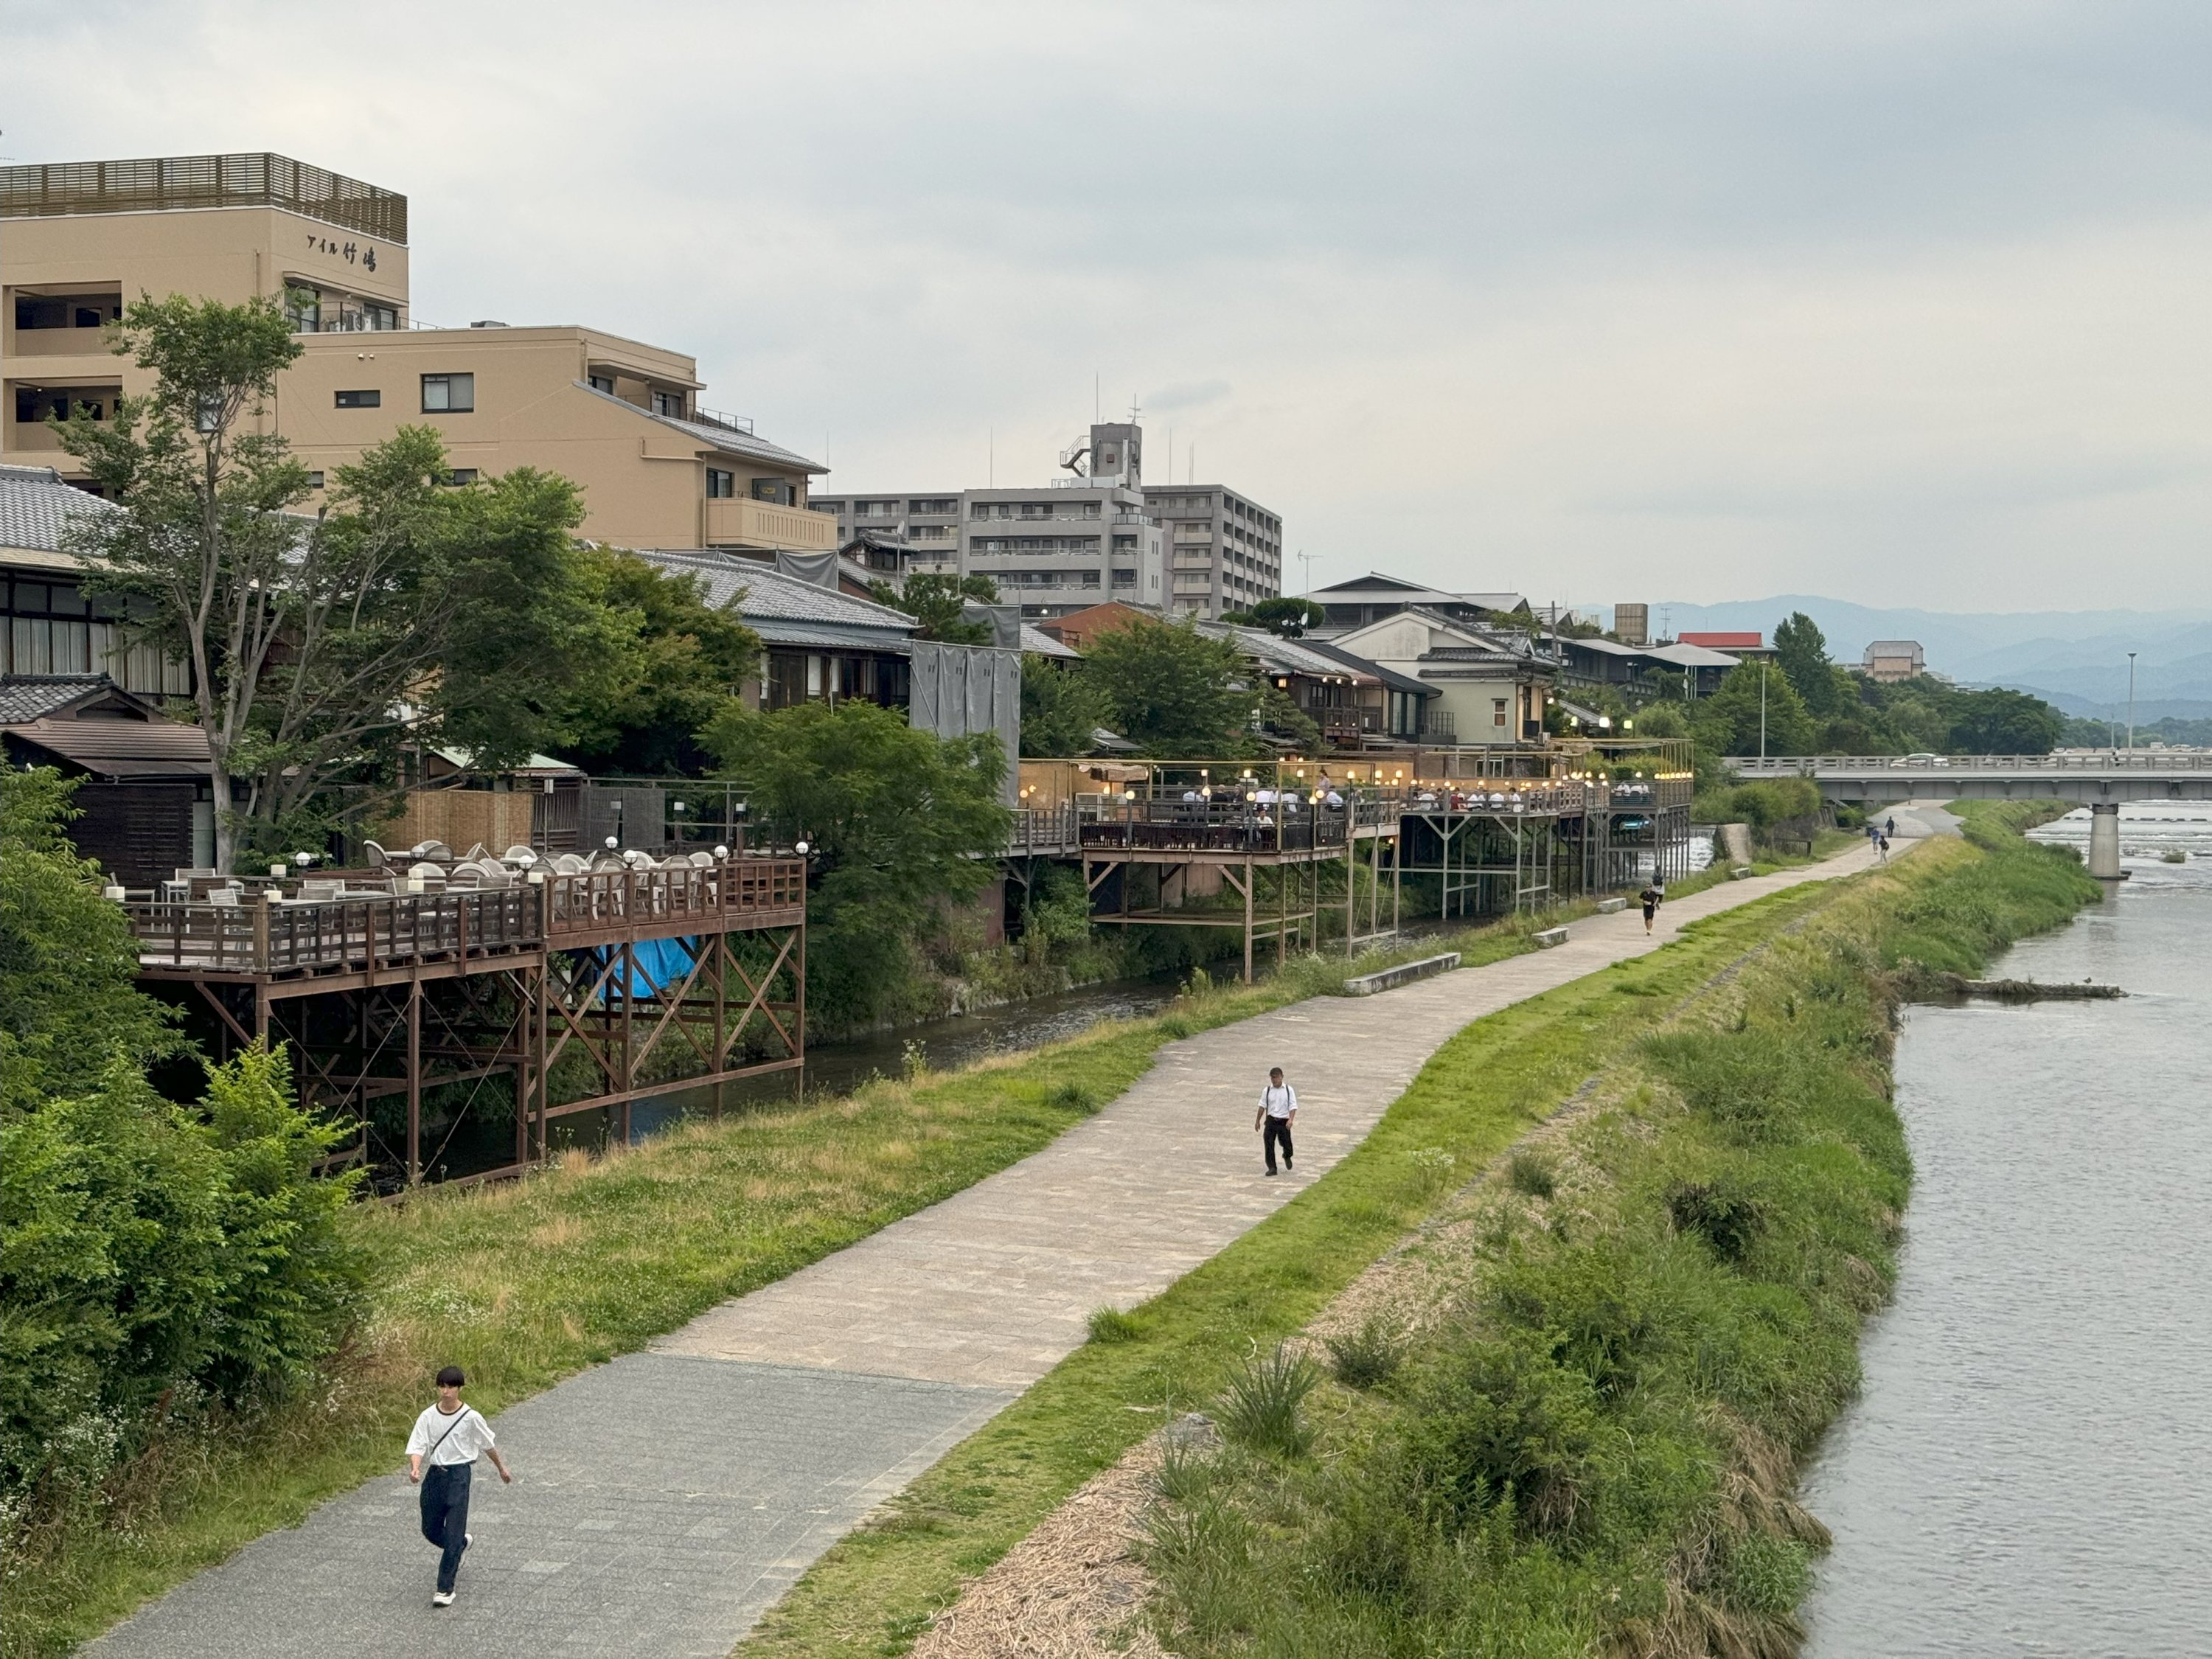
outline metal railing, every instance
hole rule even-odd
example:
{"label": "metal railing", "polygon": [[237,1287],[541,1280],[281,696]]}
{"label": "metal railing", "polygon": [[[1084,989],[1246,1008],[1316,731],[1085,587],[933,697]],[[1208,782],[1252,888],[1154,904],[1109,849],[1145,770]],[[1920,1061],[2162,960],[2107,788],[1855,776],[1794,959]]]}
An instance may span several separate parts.
{"label": "metal railing", "polygon": [[2059,773],[2160,772],[2212,772],[2212,750],[2114,750],[2031,755],[1973,755],[1843,756],[1727,757],[1723,764],[1741,776],[1814,776],[1822,773],[1863,773],[1888,770],[1908,770],[2043,775]]}
{"label": "metal railing", "polygon": [[0,167],[0,218],[264,205],[283,208],[365,235],[403,245],[407,241],[407,198],[398,193],[268,151],[97,161],[22,164]]}

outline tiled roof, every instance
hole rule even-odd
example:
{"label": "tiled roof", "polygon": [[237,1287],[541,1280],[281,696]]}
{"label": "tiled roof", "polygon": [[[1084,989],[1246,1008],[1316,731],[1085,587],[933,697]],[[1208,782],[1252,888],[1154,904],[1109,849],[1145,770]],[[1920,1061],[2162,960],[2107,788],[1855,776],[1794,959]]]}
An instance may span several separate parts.
{"label": "tiled roof", "polygon": [[[850,643],[870,638],[879,640],[884,648],[901,648],[919,626],[915,618],[896,610],[785,575],[766,563],[712,550],[639,550],[638,556],[662,568],[700,576],[709,604],[721,608],[736,598],[740,616],[772,643]],[[795,630],[808,630],[802,639]]]}
{"label": "tiled roof", "polygon": [[677,430],[702,443],[732,455],[808,473],[827,474],[829,468],[744,430],[705,421],[683,419],[656,414],[579,380],[578,388],[634,412],[640,416]]}
{"label": "tiled roof", "polygon": [[70,518],[120,510],[109,503],[64,482],[52,467],[0,466],[0,548],[52,552],[60,550],[63,528]]}
{"label": "tiled roof", "polygon": [[0,679],[0,725],[15,726],[42,719],[82,697],[112,684],[105,673],[46,676],[10,676]]}

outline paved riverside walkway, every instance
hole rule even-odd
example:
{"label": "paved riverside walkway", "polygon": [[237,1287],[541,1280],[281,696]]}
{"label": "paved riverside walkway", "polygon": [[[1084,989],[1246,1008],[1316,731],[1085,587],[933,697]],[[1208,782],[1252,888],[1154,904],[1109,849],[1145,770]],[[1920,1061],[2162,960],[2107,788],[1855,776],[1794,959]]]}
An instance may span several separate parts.
{"label": "paved riverside walkway", "polygon": [[[395,1474],[324,1504],[299,1528],[269,1534],[154,1602],[93,1646],[100,1659],[183,1659],[356,1652],[385,1656],[724,1656],[819,1553],[1083,1342],[1091,1310],[1145,1301],[1255,1224],[1350,1152],[1436,1049],[1468,1022],[1666,943],[1682,925],[1799,884],[1857,873],[1873,860],[1863,847],[1816,866],[1717,886],[1668,905],[1650,939],[1635,909],[1571,923],[1568,944],[1359,999],[1319,998],[1163,1047],[1153,1069],[1100,1112],[1027,1159],[781,1281],[711,1310],[644,1352],[594,1368],[501,1413],[495,1425],[517,1483],[502,1488],[487,1462],[477,1466],[471,1523],[475,1536],[453,1608],[430,1608],[435,1555],[416,1534],[413,1490]],[[1267,1180],[1250,1123],[1259,1085],[1280,1064],[1300,1093],[1296,1173]],[[1942,830],[1900,806],[1900,836]]]}

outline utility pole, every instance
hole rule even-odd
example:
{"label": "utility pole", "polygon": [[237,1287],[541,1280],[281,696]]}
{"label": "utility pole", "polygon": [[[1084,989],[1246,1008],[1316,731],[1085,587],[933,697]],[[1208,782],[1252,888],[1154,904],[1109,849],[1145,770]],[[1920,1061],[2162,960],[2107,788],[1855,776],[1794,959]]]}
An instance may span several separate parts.
{"label": "utility pole", "polygon": [[1767,752],[1767,684],[1765,659],[1762,657],[1760,660],[1760,721],[1759,757],[1764,762]]}
{"label": "utility pole", "polygon": [[1311,562],[1324,556],[1310,554],[1301,550],[1295,555],[1304,568],[1304,592],[1310,596],[1310,587]]}
{"label": "utility pole", "polygon": [[2128,747],[2131,754],[2134,747],[2135,716],[2135,677],[2136,652],[2130,651],[2127,654],[2130,663],[2127,726]]}

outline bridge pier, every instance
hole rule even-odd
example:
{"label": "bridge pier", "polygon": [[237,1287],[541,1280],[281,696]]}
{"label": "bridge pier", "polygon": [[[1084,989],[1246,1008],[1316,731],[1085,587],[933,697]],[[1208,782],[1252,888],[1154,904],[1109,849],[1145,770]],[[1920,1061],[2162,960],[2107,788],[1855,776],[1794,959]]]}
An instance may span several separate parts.
{"label": "bridge pier", "polygon": [[2119,804],[2115,802],[2093,802],[2087,868],[2092,878],[2106,880],[2118,880],[2123,877],[2118,828]]}

